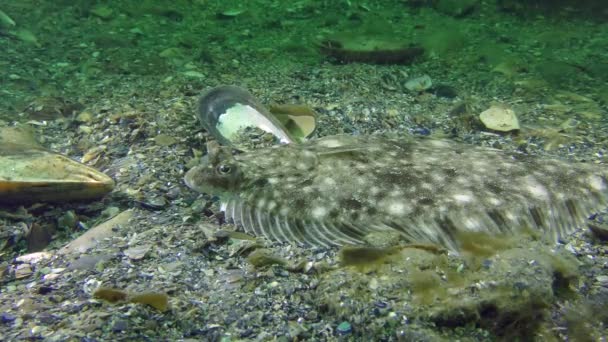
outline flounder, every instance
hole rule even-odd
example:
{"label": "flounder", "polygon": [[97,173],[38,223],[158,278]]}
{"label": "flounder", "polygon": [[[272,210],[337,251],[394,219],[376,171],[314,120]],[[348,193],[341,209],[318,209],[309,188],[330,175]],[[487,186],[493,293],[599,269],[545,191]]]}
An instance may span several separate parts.
{"label": "flounder", "polygon": [[585,216],[607,204],[606,168],[602,165],[574,163],[458,143],[453,141],[415,138],[393,138],[379,135],[363,136],[338,135],[298,144],[282,145],[234,155],[218,146],[209,149],[209,160],[186,173],[185,180],[188,186],[198,191],[220,196],[226,217],[249,233],[276,240],[311,246],[362,244],[369,233],[390,231],[400,233],[407,242],[436,244],[454,251],[459,251],[458,232],[512,233],[526,229],[540,230],[554,240],[584,224]]}

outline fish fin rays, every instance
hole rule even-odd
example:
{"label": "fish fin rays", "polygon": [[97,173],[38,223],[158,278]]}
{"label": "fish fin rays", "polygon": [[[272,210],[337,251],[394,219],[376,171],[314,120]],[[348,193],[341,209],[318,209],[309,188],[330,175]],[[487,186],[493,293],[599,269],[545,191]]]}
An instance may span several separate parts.
{"label": "fish fin rays", "polygon": [[461,243],[459,232],[480,233],[495,235],[513,235],[527,231],[537,232],[549,240],[557,241],[585,224],[586,217],[598,209],[608,205],[608,195],[592,194],[586,198],[574,200],[570,199],[544,203],[523,203],[519,205],[489,210],[452,210],[443,215],[429,215],[425,217],[416,217],[395,221],[369,222],[354,222],[299,219],[257,209],[248,205],[241,199],[237,197],[229,199],[223,207],[227,219],[249,234],[266,237],[271,240],[297,244],[303,246],[323,247],[366,244],[366,236],[375,232],[389,231],[398,232],[406,243],[427,243],[439,245],[455,252],[459,252]]}
{"label": "fish fin rays", "polygon": [[274,241],[288,242],[303,246],[323,247],[364,244],[362,238],[374,230],[351,222],[333,222],[329,221],[297,219],[283,215],[271,213],[251,207],[238,198],[231,198],[224,205],[226,219],[232,222],[247,233],[256,236],[262,236]]}

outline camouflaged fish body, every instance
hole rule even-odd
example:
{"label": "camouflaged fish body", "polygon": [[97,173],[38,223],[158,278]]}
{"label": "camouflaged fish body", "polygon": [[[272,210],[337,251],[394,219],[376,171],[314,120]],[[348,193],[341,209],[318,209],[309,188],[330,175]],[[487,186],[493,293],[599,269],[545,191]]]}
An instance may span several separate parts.
{"label": "camouflaged fish body", "polygon": [[445,140],[419,139],[393,139],[381,136],[331,136],[298,145],[286,145],[235,155],[211,151],[210,160],[188,172],[185,182],[194,190],[221,195],[226,216],[249,233],[282,241],[317,246],[361,244],[367,234],[376,231],[399,231],[409,242],[438,244],[458,251],[457,231],[478,231],[492,233],[510,233],[526,228],[538,229],[556,238],[570,232],[582,224],[588,214],[607,204],[606,169],[600,165],[576,163],[502,152],[498,150],[461,144]]}

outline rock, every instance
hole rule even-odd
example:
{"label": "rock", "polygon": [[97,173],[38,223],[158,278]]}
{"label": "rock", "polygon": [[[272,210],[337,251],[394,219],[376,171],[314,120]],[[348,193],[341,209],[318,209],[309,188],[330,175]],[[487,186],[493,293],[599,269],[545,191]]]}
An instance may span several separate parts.
{"label": "rock", "polygon": [[429,75],[424,75],[422,76],[410,79],[405,83],[405,88],[413,92],[422,92],[432,87],[432,81]]}
{"label": "rock", "polygon": [[33,223],[30,230],[29,234],[27,238],[28,252],[37,252],[43,250],[50,243],[52,239],[52,235],[55,229],[51,226],[42,226],[39,224]]}
{"label": "rock", "polygon": [[256,249],[255,251],[251,252],[247,258],[247,261],[256,268],[260,268],[272,265],[286,265],[287,261],[280,257],[273,255],[272,252],[266,249]]}
{"label": "rock", "polygon": [[351,333],[352,331],[352,326],[349,322],[345,321],[342,321],[336,328],[336,332],[340,335],[346,335]]}
{"label": "rock", "polygon": [[158,134],[154,139],[156,144],[160,146],[169,146],[175,144],[177,141],[178,140],[174,137],[169,135],[163,134]]}
{"label": "rock", "polygon": [[149,244],[144,244],[146,245],[137,246],[126,249],[123,253],[130,259],[135,261],[143,259],[148,251],[153,247]]}
{"label": "rock", "polygon": [[57,227],[58,229],[62,229],[70,231],[74,229],[78,223],[78,219],[74,211],[73,210],[69,210],[65,212],[61,215],[61,216],[57,218]]}
{"label": "rock", "polygon": [[10,313],[4,312],[0,314],[0,322],[4,324],[11,323],[14,321],[15,321],[16,317]]}
{"label": "rock", "polygon": [[33,271],[30,265],[28,264],[20,264],[22,265],[18,265],[15,269],[15,278],[18,279],[22,279],[28,277],[32,275]]}
{"label": "rock", "polygon": [[501,132],[507,132],[520,129],[518,119],[514,111],[511,109],[500,106],[492,106],[480,114],[479,117],[484,126],[489,129]]}

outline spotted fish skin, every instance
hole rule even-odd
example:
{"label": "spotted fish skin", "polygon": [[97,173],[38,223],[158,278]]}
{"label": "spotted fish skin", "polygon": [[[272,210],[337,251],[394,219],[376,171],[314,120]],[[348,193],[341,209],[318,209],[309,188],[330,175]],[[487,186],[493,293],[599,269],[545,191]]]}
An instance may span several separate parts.
{"label": "spotted fish skin", "polygon": [[445,140],[338,135],[327,137],[297,145],[284,145],[235,155],[215,153],[209,161],[190,170],[185,177],[187,185],[198,191],[220,195],[226,216],[248,232],[278,240],[307,245],[324,246],[362,243],[366,235],[375,231],[398,231],[408,242],[438,244],[452,250],[458,251],[457,232],[462,231],[497,233],[514,233],[522,229],[538,229],[555,239],[572,231],[583,223],[588,214],[607,204],[608,190],[605,167],[601,165],[568,162],[467,145]]}

